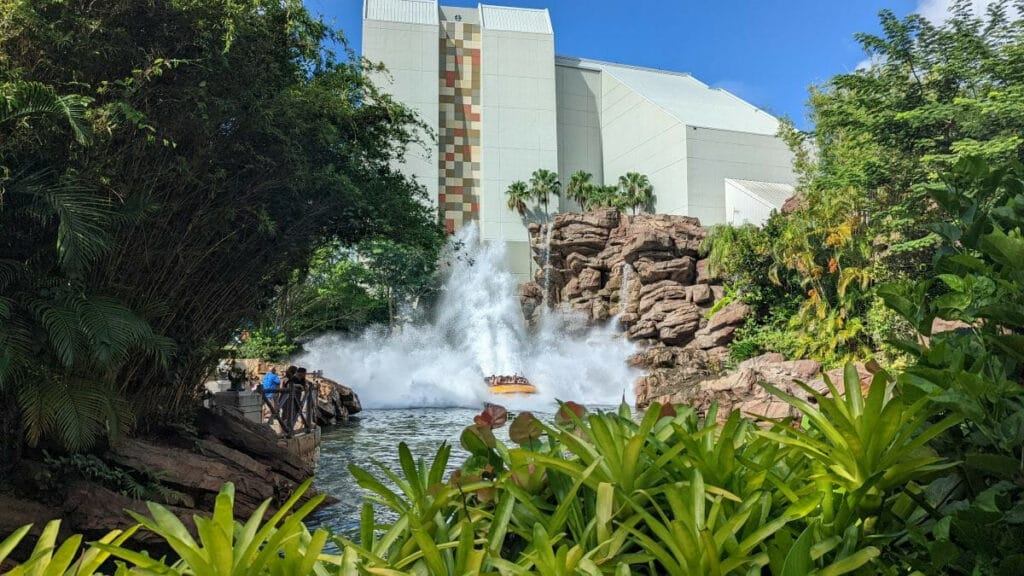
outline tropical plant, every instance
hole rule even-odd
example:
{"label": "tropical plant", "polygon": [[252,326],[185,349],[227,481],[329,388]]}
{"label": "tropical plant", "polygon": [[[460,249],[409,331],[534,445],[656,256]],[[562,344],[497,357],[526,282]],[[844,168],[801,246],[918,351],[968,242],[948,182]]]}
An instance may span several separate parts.
{"label": "tropical plant", "polygon": [[901,362],[904,354],[886,344],[885,335],[912,331],[903,319],[885,313],[874,287],[878,283],[935,276],[933,256],[943,240],[933,227],[945,217],[920,184],[935,183],[961,158],[974,155],[996,163],[1021,156],[1024,146],[1024,92],[1018,88],[1024,65],[1018,54],[1024,44],[1024,21],[1015,17],[1012,1],[988,2],[985,11],[975,11],[968,1],[953,2],[948,18],[933,23],[915,14],[900,19],[890,11],[880,12],[880,33],[856,35],[872,64],[851,73],[841,74],[812,89],[809,104],[813,132],[801,133],[784,121],[779,134],[792,148],[800,200],[792,213],[773,216],[770,255],[780,287],[799,288],[803,301],[793,310],[789,303],[758,315],[765,320],[748,331],[782,336],[779,330],[796,331],[795,348],[781,352],[817,358],[831,364],[884,352],[882,361]]}
{"label": "tropical plant", "polygon": [[[902,550],[903,560],[925,572],[943,570],[953,573],[1014,573],[1024,567],[1024,555],[1017,553],[1024,545],[1019,516],[1024,507],[1024,452],[1021,441],[1024,433],[1024,277],[1020,264],[1024,256],[1024,169],[1016,162],[994,167],[980,158],[960,160],[944,183],[922,187],[949,219],[931,227],[942,240],[935,263],[936,277],[884,285],[878,290],[885,301],[916,329],[918,337],[897,342],[917,361],[898,378],[903,395],[964,418],[964,425],[949,430],[935,443],[941,453],[959,461],[962,465],[923,489],[918,496],[932,508],[910,534],[917,547]],[[936,318],[954,323],[955,330],[933,333]]]}
{"label": "tropical plant", "polygon": [[653,210],[653,203],[654,199],[653,188],[647,176],[636,172],[629,172],[619,177],[618,186],[623,198],[623,203],[633,210],[634,216],[639,208],[646,210]]}
{"label": "tropical plant", "polygon": [[[866,397],[859,393],[859,377],[852,367],[846,370],[846,398],[810,393],[822,408],[776,390],[780,398],[805,414],[803,427],[785,419],[764,430],[735,412],[721,418],[713,405],[702,419],[689,406],[652,406],[637,419],[624,404],[614,413],[589,413],[583,406],[567,401],[548,425],[526,411],[511,418],[501,406],[488,405],[461,434],[460,443],[469,456],[457,470],[445,478],[452,447],[443,444],[429,462],[415,458],[406,444],[399,444],[399,471],[379,466],[383,479],[354,466],[351,473],[370,496],[363,508],[358,537],[334,536],[340,556],[323,552],[331,536],[321,529],[311,534],[301,522],[321,500],[314,498],[292,513],[307,483],[265,524],[266,502],[243,524],[232,520],[232,486],[226,484],[217,498],[212,518],[195,517],[197,539],[163,506],[149,504],[150,517],[132,514],[141,526],[168,544],[179,559],[169,563],[123,547],[116,532],[87,548],[79,564],[71,564],[82,540],[73,537],[54,554],[54,527],[22,569],[29,573],[48,562],[64,570],[108,554],[145,573],[198,574],[746,574],[767,572],[786,575],[888,574],[905,570],[906,564],[882,565],[876,560],[901,548],[927,508],[918,483],[952,465],[925,452],[928,442],[959,417],[928,424],[927,401],[908,404],[892,393],[887,377],[879,374]],[[26,534],[24,529],[0,545],[0,560]],[[509,422],[510,446],[496,439],[494,431]],[[386,508],[394,519],[383,521],[374,504]]]}
{"label": "tropical plant", "polygon": [[[372,506],[364,507],[362,544],[341,538],[342,545],[357,552],[359,565],[367,572],[397,570],[407,573],[462,573],[467,570],[513,574],[615,573],[628,574],[745,574],[766,569],[781,574],[875,573],[868,566],[894,538],[888,531],[901,530],[915,502],[902,490],[950,465],[946,461],[917,453],[954,419],[935,424],[918,436],[931,411],[918,404],[908,408],[889,392],[886,378],[881,375],[866,398],[854,396],[836,400],[818,395],[827,411],[782,393],[780,397],[805,413],[811,425],[801,432],[786,420],[763,432],[735,412],[720,422],[713,407],[702,421],[690,407],[652,405],[638,422],[624,406],[616,413],[589,414],[576,403],[564,403],[552,427],[523,412],[513,419],[508,435],[518,447],[504,446],[491,431],[505,422],[504,409],[488,406],[462,434],[461,445],[470,455],[446,483],[442,477],[451,449],[444,445],[429,464],[415,460],[405,444],[399,447],[401,473],[381,468],[387,483],[356,467],[351,472],[375,501],[398,516],[377,535],[369,528],[378,524]],[[879,515],[880,503],[899,505],[899,515]],[[848,373],[848,388],[860,383],[855,371]],[[832,445],[837,454],[819,453]]]}
{"label": "tropical plant", "polygon": [[527,201],[531,199],[531,194],[526,183],[522,181],[516,181],[509,185],[506,191],[507,207],[516,212],[521,216],[526,216],[528,210]]}
{"label": "tropical plant", "polygon": [[394,161],[417,143],[415,114],[380,91],[367,79],[381,66],[356,61],[339,35],[297,2],[248,1],[206,4],[163,2],[111,5],[14,1],[4,4],[0,40],[0,249],[0,423],[4,466],[13,461],[27,429],[33,442],[46,436],[77,450],[134,421],[150,426],[191,412],[200,400],[203,378],[244,319],[259,319],[289,284],[303,280],[313,252],[332,241],[352,248],[369,239],[388,241],[427,252],[438,247],[442,231],[421,187],[396,171]]}
{"label": "tropical plant", "polygon": [[589,188],[585,202],[585,210],[592,210],[602,208],[614,208],[621,212],[626,209],[625,199],[618,186],[606,186],[596,185]]}
{"label": "tropical plant", "polygon": [[583,170],[578,170],[571,175],[569,181],[566,186],[565,193],[566,198],[579,205],[582,209],[586,209],[586,202],[591,189],[595,185],[591,182],[592,174]]}
{"label": "tropical plant", "polygon": [[[311,533],[302,522],[324,500],[322,495],[312,497],[295,510],[296,505],[311,483],[307,480],[270,518],[265,518],[270,504],[270,499],[260,505],[244,523],[234,518],[234,486],[230,482],[224,485],[217,496],[211,517],[194,516],[196,538],[175,514],[159,504],[148,503],[150,517],[128,512],[139,523],[126,531],[114,530],[79,553],[82,540],[80,535],[71,536],[57,548],[56,541],[60,520],[51,521],[44,529],[28,559],[6,574],[17,575],[89,576],[97,573],[106,560],[113,557],[124,564],[116,573],[196,575],[277,574],[311,575],[346,574],[344,557],[323,553],[330,534],[322,528]],[[125,544],[140,528],[149,532],[173,551],[177,559],[154,558]],[[32,526],[25,526],[0,543],[0,563],[24,538]]]}
{"label": "tropical plant", "polygon": [[544,208],[545,216],[548,216],[548,206],[552,195],[558,198],[561,194],[561,185],[558,179],[558,174],[550,170],[542,168],[534,171],[531,176],[529,186],[529,191],[530,197],[537,201]]}
{"label": "tropical plant", "polygon": [[[88,448],[107,435],[123,434],[132,424],[132,415],[113,378],[131,359],[151,355],[161,364],[166,364],[174,344],[155,334],[149,324],[119,301],[90,292],[82,279],[98,261],[113,248],[109,230],[116,214],[110,202],[72,176],[60,177],[45,168],[32,172],[15,172],[5,163],[12,159],[7,154],[0,156],[0,218],[17,223],[19,238],[8,240],[6,258],[0,260],[0,319],[6,327],[0,335],[0,399],[16,398],[17,412],[0,408],[0,430],[5,430],[5,464],[15,463],[23,434],[32,446],[48,435],[71,449]],[[77,143],[88,144],[92,138],[85,111],[90,99],[77,96],[58,96],[52,88],[36,82],[19,82],[0,85],[0,129],[12,133],[37,127],[43,131],[49,122],[68,123]]]}

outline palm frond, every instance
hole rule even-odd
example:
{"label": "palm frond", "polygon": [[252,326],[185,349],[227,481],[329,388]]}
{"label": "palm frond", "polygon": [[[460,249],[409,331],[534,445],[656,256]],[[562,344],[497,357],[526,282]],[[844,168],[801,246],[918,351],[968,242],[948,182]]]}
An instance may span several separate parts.
{"label": "palm frond", "polygon": [[84,96],[76,95],[58,95],[53,88],[42,83],[19,81],[20,82],[0,84],[0,124],[23,118],[38,116],[58,116],[67,121],[77,141],[81,144],[88,144],[91,139],[91,130],[85,113],[92,99]]}
{"label": "palm frond", "polygon": [[7,194],[13,196],[23,196],[27,200],[20,204],[19,216],[24,216],[44,225],[56,218],[58,223],[56,246],[60,263],[71,268],[80,268],[104,255],[111,248],[110,225],[116,214],[110,202],[96,193],[93,189],[79,182],[59,178],[47,169],[13,176],[8,183]]}
{"label": "palm frond", "polygon": [[17,391],[17,397],[22,416],[27,442],[34,446],[44,437],[53,437],[70,451],[80,451],[94,446],[107,433],[125,431],[132,421],[128,404],[119,399],[110,385],[94,379],[69,376],[63,373],[46,371],[38,373],[23,381]]}

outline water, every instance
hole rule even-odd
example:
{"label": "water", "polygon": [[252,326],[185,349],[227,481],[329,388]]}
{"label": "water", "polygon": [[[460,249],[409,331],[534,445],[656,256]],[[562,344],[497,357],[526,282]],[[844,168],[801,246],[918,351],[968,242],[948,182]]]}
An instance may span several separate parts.
{"label": "water", "polygon": [[[365,492],[358,487],[348,468],[351,463],[370,471],[393,489],[394,485],[388,481],[374,464],[374,459],[401,474],[398,459],[398,444],[406,441],[414,458],[423,458],[429,465],[441,443],[446,441],[453,446],[448,466],[449,473],[461,464],[469,455],[459,446],[459,437],[463,429],[473,423],[473,416],[480,411],[463,408],[415,408],[417,409],[368,410],[339,427],[324,433],[315,484],[318,490],[340,499],[338,503],[319,512],[309,519],[313,526],[325,525],[336,533],[352,535],[358,530],[360,513]],[[495,431],[495,436],[508,444],[507,425]],[[536,414],[547,422],[551,421],[552,414]],[[390,516],[378,508],[378,518],[388,519]]]}
{"label": "water", "polygon": [[627,304],[629,300],[630,292],[630,285],[634,268],[627,263],[623,261],[621,272],[622,276],[619,295],[619,311],[615,320],[617,324],[620,324],[620,317],[626,313]]}
{"label": "water", "polygon": [[[533,332],[528,331],[518,300],[516,279],[507,269],[503,243],[480,244],[474,227],[468,226],[460,235],[468,253],[454,262],[433,322],[404,326],[401,331],[389,335],[383,330],[372,330],[357,339],[326,335],[306,345],[307,352],[293,363],[324,371],[325,375],[355,389],[366,409],[446,407],[478,408],[486,402],[499,402],[514,410],[550,410],[557,399],[612,406],[633,397],[632,386],[640,372],[626,364],[626,360],[637,348],[622,336],[615,322],[591,328],[583,317],[561,312],[546,314]],[[482,379],[492,374],[525,375],[538,389],[538,394],[526,397],[497,397],[491,394]]]}
{"label": "water", "polygon": [[[322,371],[325,375],[355,389],[366,411],[345,425],[324,435],[317,477],[318,488],[342,501],[311,519],[345,533],[357,527],[362,494],[347,469],[349,463],[369,468],[373,458],[397,468],[397,445],[405,440],[415,456],[430,459],[443,440],[454,444],[451,466],[458,466],[466,456],[457,445],[460,432],[487,401],[502,404],[512,411],[531,410],[539,416],[556,412],[558,399],[576,401],[589,406],[610,405],[633,400],[632,386],[640,372],[625,363],[636,347],[622,337],[615,322],[591,328],[585,317],[554,311],[543,315],[535,330],[529,332],[520,307],[515,277],[509,272],[503,243],[481,244],[472,225],[459,234],[467,252],[453,264],[433,321],[409,325],[393,333],[373,329],[357,339],[328,335],[306,344],[307,353],[292,362]],[[491,374],[525,375],[539,390],[531,396],[498,396],[491,394],[483,379]]]}
{"label": "water", "polygon": [[449,471],[462,463],[467,455],[459,448],[458,439],[463,428],[472,423],[473,416],[479,411],[462,408],[417,408],[419,409],[369,410],[323,435],[315,483],[317,489],[338,499],[339,503],[320,511],[309,520],[315,525],[325,525],[340,534],[351,534],[358,530],[360,513],[365,492],[358,487],[348,468],[350,463],[368,470],[383,480],[383,476],[373,462],[375,460],[399,472],[398,447],[400,442],[406,442],[414,456],[430,462],[442,442],[447,441],[454,446],[449,464]]}
{"label": "water", "polygon": [[551,268],[550,264],[551,248],[554,227],[551,221],[546,226],[544,257],[543,288],[543,306],[542,313],[546,315],[548,310],[552,305],[550,301],[550,275]]}

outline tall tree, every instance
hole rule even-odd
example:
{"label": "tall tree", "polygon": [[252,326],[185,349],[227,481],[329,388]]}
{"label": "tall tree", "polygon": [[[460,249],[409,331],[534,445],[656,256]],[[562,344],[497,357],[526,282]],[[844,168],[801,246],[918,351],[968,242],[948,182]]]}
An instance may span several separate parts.
{"label": "tall tree", "polygon": [[653,200],[653,188],[647,176],[636,172],[629,172],[619,177],[618,185],[625,205],[630,207],[635,215],[638,208],[650,209],[651,204]]}
{"label": "tall tree", "polygon": [[531,199],[531,195],[528,187],[526,183],[522,181],[516,181],[509,185],[506,191],[507,207],[516,212],[521,216],[525,216],[528,210],[527,201]]}
{"label": "tall tree", "polygon": [[561,185],[558,179],[557,173],[544,168],[533,171],[530,180],[530,194],[544,209],[546,218],[548,215],[548,206],[552,196],[559,197],[561,193]]}
{"label": "tall tree", "polygon": [[[380,237],[414,247],[433,247],[443,238],[423,190],[390,167],[415,143],[414,114],[372,86],[365,73],[379,67],[331,52],[330,46],[345,46],[343,38],[307,11],[298,0],[218,2],[153,1],[144,3],[40,2],[9,0],[1,8],[0,81],[5,122],[0,123],[0,188],[6,191],[0,209],[0,252],[6,260],[0,286],[3,348],[20,347],[54,372],[46,375],[12,370],[9,357],[0,358],[0,402],[18,390],[21,419],[42,436],[50,430],[69,447],[81,446],[96,438],[68,416],[46,409],[88,389],[79,384],[83,373],[110,383],[103,396],[115,403],[129,401],[140,422],[157,423],[189,410],[197,403],[207,370],[242,319],[257,316],[318,247],[334,239],[349,245]],[[10,111],[13,105],[26,100],[24,86],[38,86],[39,99],[88,104],[84,110],[58,120],[53,115]],[[113,429],[116,424],[90,403],[77,404],[98,430]],[[27,304],[18,294],[45,295],[49,308]],[[177,354],[169,359],[164,344],[159,333],[177,342]],[[73,144],[82,128],[92,134],[89,146]],[[58,204],[55,190],[78,203]],[[6,269],[22,271],[14,286]],[[24,389],[45,392],[30,399]],[[131,349],[131,362],[120,362]]]}
{"label": "tall tree", "polygon": [[565,190],[566,197],[580,206],[584,211],[588,196],[594,184],[591,182],[592,174],[583,170],[579,170],[572,174]]}

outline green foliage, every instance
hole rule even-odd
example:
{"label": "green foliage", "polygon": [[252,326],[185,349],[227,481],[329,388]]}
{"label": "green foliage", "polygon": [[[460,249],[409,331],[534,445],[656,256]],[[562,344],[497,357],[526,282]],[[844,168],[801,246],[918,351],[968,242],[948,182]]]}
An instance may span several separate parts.
{"label": "green foliage", "polygon": [[526,216],[528,209],[527,201],[533,198],[526,183],[522,181],[515,181],[506,189],[507,202],[507,206],[510,210],[514,210],[521,216]]}
{"label": "green foliage", "polygon": [[[1024,169],[1016,162],[995,169],[981,159],[961,159],[942,185],[929,185],[924,189],[950,218],[931,227],[942,240],[934,265],[938,276],[913,282],[885,284],[878,290],[889,306],[915,327],[921,338],[896,342],[917,361],[898,380],[907,398],[918,398],[965,419],[964,425],[951,430],[936,443],[941,452],[963,463],[952,474],[934,482],[919,494],[933,510],[909,535],[916,546],[904,552],[908,562],[926,572],[941,570],[953,573],[1018,573],[1024,566],[1024,532],[1021,528],[1021,514],[1024,509],[1024,339],[1024,280],[1021,267],[1024,245]],[[937,318],[961,323],[955,331],[932,333],[933,321]]]}
{"label": "green foliage", "polygon": [[[57,541],[61,520],[53,520],[44,527],[28,559],[7,573],[7,576],[90,576],[97,574],[101,566],[111,557],[110,553],[100,549],[101,545],[120,546],[139,530],[137,526],[124,531],[118,530],[111,531],[79,555],[79,549],[83,540],[82,535],[73,535],[58,546]],[[25,538],[32,526],[28,525],[14,532],[0,543],[0,565],[19,543]],[[119,569],[119,574],[125,573]]]}
{"label": "green foliage", "polygon": [[184,495],[164,485],[159,471],[131,471],[108,463],[93,454],[73,454],[55,457],[44,452],[44,463],[46,467],[43,477],[37,477],[41,490],[58,490],[67,485],[70,479],[82,479],[95,482],[127,497],[138,500],[143,499],[178,505],[184,501]]}
{"label": "green foliage", "polygon": [[588,197],[594,185],[591,181],[593,175],[583,170],[579,170],[572,174],[569,181],[566,186],[565,194],[566,198],[575,203],[581,207],[585,206]]}
{"label": "green foliage", "polygon": [[588,211],[603,208],[614,208],[620,211],[624,211],[627,207],[626,200],[618,186],[611,186],[595,185],[590,187],[584,200],[583,209]]}
{"label": "green foliage", "polygon": [[529,195],[533,199],[543,208],[546,216],[548,215],[548,205],[552,196],[559,197],[561,194],[561,185],[558,179],[557,173],[547,169],[541,168],[532,173],[529,184]]}
{"label": "green foliage", "polygon": [[[295,284],[305,284],[310,256],[332,240],[351,247],[373,238],[428,253],[437,249],[442,232],[421,188],[391,168],[410,146],[418,145],[414,113],[377,90],[365,76],[381,67],[356,60],[340,36],[296,2],[172,2],[97,4],[15,1],[4,3],[0,43],[0,273],[0,403],[18,407],[1,413],[0,430],[27,432],[31,443],[51,438],[73,450],[96,444],[107,434],[189,411],[198,401],[203,377],[243,319],[264,318],[264,312]],[[385,310],[351,292],[317,299],[309,316],[319,322],[346,303],[367,304],[367,317]],[[20,434],[4,434],[4,443],[21,444]],[[316,287],[295,290],[304,297]]]}
{"label": "green foliage", "polygon": [[772,216],[764,233],[742,232],[720,234],[711,256],[725,265],[736,260],[736,288],[754,302],[767,293],[757,257],[770,264],[767,276],[788,292],[803,294],[800,304],[792,311],[787,297],[777,309],[760,309],[762,335],[775,329],[764,327],[788,321],[787,328],[801,334],[792,350],[778,350],[835,364],[884,352],[886,362],[901,362],[901,353],[885,344],[888,333],[907,333],[907,325],[881,311],[874,285],[906,277],[923,278],[933,275],[932,258],[942,237],[934,228],[944,217],[920,184],[936,183],[961,157],[972,156],[995,162],[1019,158],[1024,152],[1024,91],[1018,89],[1024,68],[1020,55],[1024,40],[1024,20],[1011,18],[1010,1],[990,2],[989,9],[976,15],[965,1],[956,3],[947,20],[935,24],[913,13],[902,20],[889,11],[880,13],[881,34],[856,36],[873,64],[863,69],[836,76],[812,90],[809,105],[814,132],[801,133],[784,121],[779,134],[794,152],[800,206],[790,214]]}
{"label": "green foliage", "polygon": [[[126,531],[113,531],[98,541],[90,543],[80,555],[81,535],[72,536],[55,549],[60,520],[47,525],[28,560],[7,574],[12,575],[66,575],[85,576],[98,573],[100,566],[109,558],[118,559],[117,574],[161,574],[206,576],[248,574],[285,574],[304,575],[351,574],[344,567],[345,558],[322,553],[330,535],[321,528],[311,533],[302,522],[323,501],[323,496],[314,496],[295,509],[311,482],[307,481],[272,515],[265,519],[270,504],[267,500],[243,523],[234,519],[234,486],[229,482],[218,493],[211,517],[195,516],[195,539],[179,518],[159,504],[148,503],[150,517],[128,512],[139,524]],[[146,530],[170,548],[179,559],[153,558],[126,545],[127,539],[140,529]],[[0,563],[26,535],[29,525],[0,542]]]}
{"label": "green foliage", "polygon": [[239,335],[239,343],[235,348],[237,356],[243,358],[257,358],[271,362],[282,362],[299,350],[300,346],[283,331],[274,326],[263,326],[249,330],[243,330]]}
{"label": "green foliage", "polygon": [[[125,562],[119,573],[222,574],[739,574],[766,573],[790,575],[893,574],[919,569],[941,574],[945,565],[925,563],[927,553],[949,554],[937,538],[956,536],[957,522],[978,521],[1005,501],[1007,481],[991,486],[979,500],[976,513],[964,508],[944,518],[934,500],[943,497],[932,488],[958,464],[936,454],[929,443],[959,428],[962,415],[949,413],[927,397],[907,398],[885,373],[878,373],[865,394],[854,366],[847,366],[843,379],[844,395],[827,379],[827,396],[805,386],[812,403],[770,387],[773,394],[803,414],[800,424],[787,419],[761,426],[735,412],[721,419],[713,405],[702,420],[691,407],[654,405],[636,418],[624,404],[615,413],[591,413],[576,403],[564,403],[550,425],[525,412],[511,420],[511,446],[497,440],[492,431],[510,420],[503,407],[488,405],[463,432],[460,442],[469,457],[446,479],[451,447],[444,443],[430,461],[415,459],[406,444],[399,444],[399,471],[380,466],[383,479],[354,466],[351,471],[371,500],[364,505],[358,538],[334,537],[341,555],[323,553],[331,535],[319,529],[311,534],[301,522],[320,500],[313,499],[291,514],[308,482],[265,524],[266,502],[244,525],[232,519],[233,489],[228,483],[218,496],[212,518],[196,517],[197,538],[192,537],[178,518],[159,505],[150,504],[150,517],[132,514],[139,524],[168,544],[179,558],[172,565],[112,542],[117,532],[86,549],[82,559],[101,552]],[[25,570],[47,563],[67,567],[77,554],[81,539],[74,536],[54,553],[54,536],[45,535]],[[1,558],[26,534],[23,529],[0,545]],[[372,502],[391,510],[395,520],[381,523]],[[975,458],[972,466],[990,469],[999,462]]]}
{"label": "green foliage", "polygon": [[635,215],[638,208],[649,211],[653,210],[654,199],[653,188],[646,175],[635,172],[629,172],[619,177],[618,184],[619,191],[622,196],[622,203],[632,209]]}
{"label": "green foliage", "polygon": [[[714,408],[702,422],[690,408],[652,405],[638,422],[624,405],[617,413],[589,414],[577,404],[565,403],[552,427],[523,412],[513,420],[510,436],[518,446],[505,446],[490,430],[505,423],[504,410],[489,406],[462,435],[461,445],[471,455],[447,482],[441,478],[451,449],[444,445],[431,462],[415,461],[405,444],[399,447],[401,472],[380,468],[390,484],[357,467],[351,471],[375,501],[398,515],[380,534],[369,529],[377,524],[372,506],[364,508],[362,542],[340,539],[347,549],[356,551],[361,572],[454,573],[498,571],[503,574],[747,574],[751,573],[808,574],[879,573],[871,563],[904,527],[905,517],[887,511],[913,512],[916,504],[901,491],[951,465],[940,458],[920,453],[930,439],[956,421],[952,418],[921,430],[932,410],[924,403],[910,406],[891,394],[886,377],[881,375],[868,395],[837,400],[818,396],[823,409],[780,393],[780,397],[804,412],[809,425],[796,429],[786,420],[765,431],[735,413],[720,421]],[[847,371],[846,387],[860,389],[856,371]]]}

